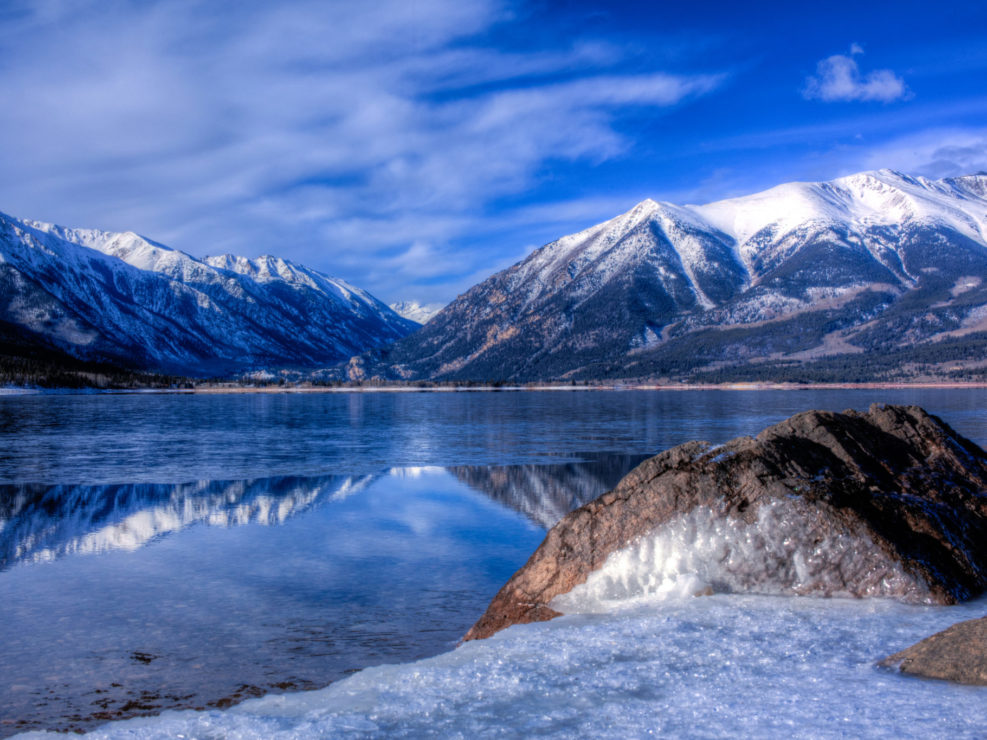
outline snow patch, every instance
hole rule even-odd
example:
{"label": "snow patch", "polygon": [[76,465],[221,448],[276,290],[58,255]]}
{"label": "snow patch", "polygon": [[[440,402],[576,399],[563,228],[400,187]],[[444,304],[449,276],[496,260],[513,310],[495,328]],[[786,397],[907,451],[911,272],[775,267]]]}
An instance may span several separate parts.
{"label": "snow patch", "polygon": [[625,601],[665,599],[716,593],[792,594],[822,596],[893,597],[920,604],[930,600],[926,584],[896,564],[888,565],[887,558],[864,528],[834,533],[820,511],[797,500],[779,499],[759,506],[754,522],[719,514],[706,507],[698,507],[660,527],[657,531],[610,555],[602,567],[590,574],[586,582],[552,600],[551,607],[564,613],[606,612]]}

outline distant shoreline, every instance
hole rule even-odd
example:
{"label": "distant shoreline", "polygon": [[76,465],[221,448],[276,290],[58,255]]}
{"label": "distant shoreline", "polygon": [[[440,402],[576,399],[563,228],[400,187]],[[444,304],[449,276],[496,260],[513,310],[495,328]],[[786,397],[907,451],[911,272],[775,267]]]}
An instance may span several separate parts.
{"label": "distant shoreline", "polygon": [[483,392],[566,392],[621,391],[751,391],[850,390],[987,389],[987,382],[929,382],[806,383],[754,382],[712,384],[693,384],[687,383],[669,384],[623,383],[572,386],[551,384],[450,386],[438,386],[424,387],[397,385],[363,386],[255,386],[221,385],[186,388],[123,388],[117,389],[0,387],[0,397],[29,395],[160,394],[209,395],[242,394],[328,394],[351,393],[460,393]]}
{"label": "distant shoreline", "polygon": [[231,387],[227,388],[211,387],[196,388],[186,392],[201,394],[244,393],[365,393],[466,392],[544,392],[589,391],[697,391],[710,390],[733,391],[793,390],[822,390],[873,389],[878,390],[901,389],[966,389],[987,388],[987,382],[960,383],[954,382],[927,382],[905,383],[882,382],[864,383],[820,383],[806,384],[765,382],[759,383],[688,384],[654,384],[620,383],[583,386],[553,385],[549,384],[509,386],[432,387],[381,386],[371,387]]}

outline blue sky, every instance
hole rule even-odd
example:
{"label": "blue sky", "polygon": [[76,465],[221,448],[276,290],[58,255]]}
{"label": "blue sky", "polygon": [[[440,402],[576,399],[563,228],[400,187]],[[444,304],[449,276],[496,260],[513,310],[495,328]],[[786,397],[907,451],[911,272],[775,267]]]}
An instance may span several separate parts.
{"label": "blue sky", "polygon": [[198,256],[223,253],[280,255],[348,280],[389,302],[404,299],[444,302],[546,242],[621,213],[645,198],[700,204],[793,180],[821,180],[882,166],[937,177],[987,170],[987,2],[889,2],[858,3],[509,2],[505,0],[429,0],[237,2],[85,0],[0,0],[0,173],[0,210],[20,217],[113,230],[131,230]]}

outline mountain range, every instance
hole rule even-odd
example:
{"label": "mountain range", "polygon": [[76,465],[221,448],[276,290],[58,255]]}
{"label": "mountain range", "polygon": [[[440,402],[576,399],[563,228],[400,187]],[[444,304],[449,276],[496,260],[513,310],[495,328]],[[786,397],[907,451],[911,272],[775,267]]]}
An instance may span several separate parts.
{"label": "mountain range", "polygon": [[0,347],[35,343],[86,360],[100,360],[143,369],[203,375],[298,367],[318,377],[345,380],[449,381],[790,380],[841,381],[984,377],[987,373],[987,174],[934,180],[881,169],[818,183],[789,183],[755,194],[697,206],[645,201],[613,219],[552,242],[466,291],[440,311],[412,302],[387,307],[361,289],[283,259],[224,256],[199,259],[132,234],[65,228],[0,215]]}
{"label": "mountain range", "polygon": [[368,293],[330,276],[270,255],[254,259],[225,255],[199,259],[131,233],[113,233],[90,229],[73,229],[0,215],[0,338],[7,344],[30,345],[64,352],[76,359],[109,362],[135,369],[198,375],[231,373],[270,367],[308,367],[330,364],[412,333],[420,324],[403,318]]}
{"label": "mountain range", "polygon": [[818,183],[789,183],[756,194],[694,207],[645,200],[620,216],[541,247],[520,262],[467,290],[412,336],[352,360],[345,369],[349,378],[517,381],[619,379],[787,379],[840,380],[906,378],[934,369],[938,374],[984,372],[987,343],[987,175],[931,180],[882,169]]}

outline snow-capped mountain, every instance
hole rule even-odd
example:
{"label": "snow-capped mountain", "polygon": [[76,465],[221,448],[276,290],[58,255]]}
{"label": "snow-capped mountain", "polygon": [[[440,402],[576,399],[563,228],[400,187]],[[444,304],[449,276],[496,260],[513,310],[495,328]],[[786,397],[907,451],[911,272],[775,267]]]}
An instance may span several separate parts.
{"label": "snow-capped mountain", "polygon": [[349,363],[349,374],[415,378],[490,380],[672,377],[755,362],[768,362],[775,368],[831,356],[870,353],[856,362],[908,362],[893,354],[920,344],[938,362],[975,363],[971,342],[987,338],[987,320],[987,175],[931,180],[882,169],[821,183],[788,183],[757,194],[699,206],[681,206],[647,200],[614,219],[550,243],[512,267],[485,280],[454,301],[411,338]]}
{"label": "snow-capped mountain", "polygon": [[268,366],[311,366],[331,363],[404,336],[418,328],[363,290],[288,261],[267,256],[253,260],[227,255],[201,260],[133,234],[67,228],[0,215],[0,320],[83,359],[111,360],[130,367],[188,373],[228,372]]}
{"label": "snow-capped mountain", "polygon": [[389,304],[389,307],[399,315],[420,324],[425,324],[444,307],[444,304],[436,303],[429,303],[423,304],[417,301],[401,301]]}

